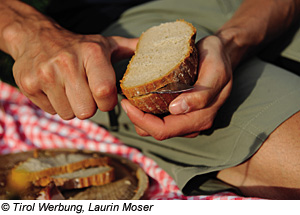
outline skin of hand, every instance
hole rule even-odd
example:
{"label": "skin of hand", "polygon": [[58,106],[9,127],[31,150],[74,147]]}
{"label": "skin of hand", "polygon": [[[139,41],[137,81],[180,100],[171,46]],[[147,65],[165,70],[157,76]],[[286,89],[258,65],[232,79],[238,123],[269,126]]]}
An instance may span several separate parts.
{"label": "skin of hand", "polygon": [[215,35],[204,38],[197,43],[199,54],[199,75],[193,91],[184,93],[179,96],[170,104],[169,108],[171,115],[161,118],[151,114],[145,113],[132,106],[128,100],[123,100],[121,104],[131,121],[134,123],[137,133],[142,136],[152,136],[158,140],[162,140],[174,137],[196,137],[200,131],[210,128],[219,109],[224,103],[231,92],[233,71],[237,65],[248,57],[256,53],[265,45],[279,36],[290,27],[299,16],[300,8],[300,0],[294,0],[281,1],[273,0],[245,0],[231,19],[227,22],[217,31]]}
{"label": "skin of hand", "polygon": [[201,40],[197,43],[197,47],[199,54],[199,58],[198,79],[193,90],[180,95],[170,104],[169,109],[171,114],[165,117],[161,118],[152,114],[146,113],[143,112],[131,105],[128,100],[122,100],[122,106],[130,119],[135,124],[136,132],[142,136],[152,136],[158,140],[162,140],[177,136],[188,137],[194,137],[198,135],[200,131],[207,129],[211,127],[218,110],[226,100],[230,93],[232,85],[232,71],[231,63],[222,43],[218,37],[214,36],[210,36]]}
{"label": "skin of hand", "polygon": [[48,17],[45,16],[29,6],[18,1],[0,1],[0,34],[1,32],[0,48],[14,58],[15,62],[13,68],[13,73],[16,83],[23,94],[27,96],[30,100],[42,109],[51,114],[57,114],[64,119],[70,119],[76,116],[81,119],[89,118],[95,113],[98,107],[101,111],[108,111],[114,108],[117,103],[117,93],[115,73],[112,66],[111,62],[130,57],[134,52],[137,43],[137,39],[130,39],[119,37],[104,37],[100,35],[82,35],[76,34],[64,29]]}
{"label": "skin of hand", "polygon": [[13,69],[14,78],[22,93],[28,97],[33,102],[42,109],[51,114],[57,114],[64,119],[70,119],[75,116],[81,119],[89,118],[94,114],[98,107],[101,111],[108,111],[114,108],[117,103],[117,94],[115,73],[111,64],[111,57],[124,57],[128,54],[131,55],[136,45],[136,40],[131,40],[119,37],[112,37],[106,38],[99,35],[76,35],[64,30],[57,30],[56,35],[52,30],[48,32],[44,30],[40,35],[27,41],[23,52],[15,58],[15,63]]}

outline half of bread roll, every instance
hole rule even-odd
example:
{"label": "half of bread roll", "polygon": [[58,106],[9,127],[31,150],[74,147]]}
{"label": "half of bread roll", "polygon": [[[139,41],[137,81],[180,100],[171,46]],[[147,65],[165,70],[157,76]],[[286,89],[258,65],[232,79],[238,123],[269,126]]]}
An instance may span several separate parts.
{"label": "half of bread roll", "polygon": [[171,83],[179,82],[184,84],[193,85],[195,82],[197,77],[198,53],[195,44],[196,29],[189,23],[179,19],[178,21],[165,23],[151,28],[144,32],[140,37],[135,54],[132,58],[121,82],[121,88],[123,93],[131,103],[143,111],[158,114],[166,113],[170,110],[168,108],[171,101],[179,95],[178,93],[174,94],[154,94],[153,92]]}

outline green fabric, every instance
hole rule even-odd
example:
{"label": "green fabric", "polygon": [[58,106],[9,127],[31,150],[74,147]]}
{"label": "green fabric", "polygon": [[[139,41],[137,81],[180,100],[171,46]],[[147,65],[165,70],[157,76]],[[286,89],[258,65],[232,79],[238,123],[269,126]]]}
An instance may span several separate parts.
{"label": "green fabric", "polygon": [[191,0],[184,1],[176,0],[165,0],[161,1],[156,1],[150,2],[126,11],[116,23],[110,26],[107,30],[102,33],[105,35],[117,35],[131,37],[135,37],[139,35],[150,27],[164,22],[182,19],[192,23],[198,29],[198,39],[206,35],[214,33],[225,21],[229,19],[238,7],[242,0],[232,0],[228,1],[218,0],[203,1]]}
{"label": "green fabric", "polygon": [[[281,54],[282,56],[295,61],[300,62],[300,30],[298,26],[298,30],[294,36],[294,37],[290,44],[283,50]],[[300,71],[300,68],[299,69]]]}
{"label": "green fabric", "polygon": [[[297,76],[282,69],[263,62],[257,59],[253,59],[242,66],[235,72],[233,91],[226,103],[220,110],[216,118],[213,128],[204,132],[196,138],[191,139],[185,138],[174,138],[162,141],[157,141],[151,137],[141,137],[136,134],[133,125],[130,121],[125,113],[119,107],[117,112],[121,112],[119,116],[119,132],[111,132],[128,145],[138,148],[147,156],[154,160],[173,177],[179,187],[187,195],[193,195],[206,193],[212,188],[211,183],[209,187],[204,183],[193,188],[196,184],[190,182],[196,175],[200,181],[202,175],[207,180],[207,174],[240,164],[253,155],[272,131],[284,121],[299,110],[300,104],[300,78]],[[109,121],[106,113],[98,112],[91,120],[106,125],[109,129]],[[209,192],[220,191],[220,183],[217,189]],[[224,190],[228,190],[228,185],[224,185]]]}
{"label": "green fabric", "polygon": [[[185,138],[174,138],[163,141],[158,141],[151,137],[141,137],[136,134],[134,127],[119,105],[116,109],[118,117],[118,124],[114,123],[112,125],[108,114],[100,112],[90,119],[111,130],[112,134],[120,138],[125,144],[138,148],[147,156],[154,160],[173,177],[180,189],[187,195],[208,194],[225,190],[238,191],[230,186],[216,179],[215,175],[220,170],[240,164],[253,155],[273,130],[288,118],[299,110],[300,104],[300,78],[285,70],[257,59],[253,58],[238,68],[234,75],[234,84],[231,96],[220,110],[216,118],[213,128],[204,132],[196,138],[191,139]],[[243,0],[158,0],[131,9],[122,14],[120,19],[104,31],[103,36],[116,35],[130,37],[138,37],[144,31],[150,27],[165,22],[183,19],[193,24],[197,29],[197,40],[213,33],[228,20]],[[284,49],[281,55],[288,58],[299,61],[300,57],[299,32],[290,44]],[[121,79],[127,65],[127,60],[114,65],[117,72],[117,78]],[[45,1],[37,9],[43,10]],[[265,54],[275,54],[273,49]],[[0,71],[6,70],[0,63]],[[112,119],[114,114],[110,113]],[[34,2],[29,0],[25,2]]]}
{"label": "green fabric", "polygon": [[[140,137],[135,132],[134,127],[124,112],[118,106],[119,120],[119,131],[112,133],[125,143],[139,149],[147,156],[154,160],[173,177],[180,189],[187,195],[194,195],[217,192],[223,190],[227,190],[231,187],[215,179],[215,175],[217,171],[240,164],[252,156],[275,128],[299,110],[300,104],[300,78],[285,70],[257,59],[253,58],[235,70],[232,94],[218,113],[212,128],[204,132],[196,138],[191,139],[178,137],[162,141],[158,141],[151,137]],[[241,1],[193,0],[166,0],[148,3],[125,12],[119,20],[105,31],[103,35],[117,35],[129,37],[136,37],[151,26],[178,19],[184,19],[192,23],[198,29],[197,40],[216,31],[230,17]],[[109,128],[109,119],[105,113],[99,112],[91,119]],[[121,78],[128,61],[115,65],[117,76]]]}

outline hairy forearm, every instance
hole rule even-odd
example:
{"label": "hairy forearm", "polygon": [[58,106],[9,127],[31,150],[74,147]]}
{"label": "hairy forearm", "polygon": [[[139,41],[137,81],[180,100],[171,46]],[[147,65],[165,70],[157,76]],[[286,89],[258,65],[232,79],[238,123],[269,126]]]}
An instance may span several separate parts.
{"label": "hairy forearm", "polygon": [[245,0],[232,18],[219,29],[216,35],[219,36],[227,49],[232,62],[232,66],[235,67],[244,59],[248,56],[256,52],[266,44],[278,37],[290,27],[300,16],[300,0]]}
{"label": "hairy forearm", "polygon": [[23,50],[25,44],[24,41],[29,42],[31,41],[25,40],[28,38],[39,33],[42,24],[44,28],[48,26],[53,25],[46,16],[43,15],[32,7],[17,0],[0,0],[0,49],[5,52],[12,56],[14,59],[18,56],[22,54]]}

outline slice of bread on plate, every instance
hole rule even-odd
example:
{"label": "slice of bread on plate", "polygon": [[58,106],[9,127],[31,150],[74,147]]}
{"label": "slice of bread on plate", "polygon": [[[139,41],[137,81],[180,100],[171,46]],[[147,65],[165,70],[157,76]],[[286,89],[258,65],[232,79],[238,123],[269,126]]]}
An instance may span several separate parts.
{"label": "slice of bread on plate", "polygon": [[197,78],[198,54],[195,44],[196,29],[189,23],[183,20],[177,20],[179,21],[164,23],[158,26],[155,26],[149,29],[142,34],[137,45],[135,55],[133,56],[121,81],[121,88],[123,93],[132,104],[145,112],[149,112],[155,114],[167,113],[170,102],[179,95],[178,93],[170,94],[159,94],[151,93],[169,84],[178,82],[193,86]]}
{"label": "slice of bread on plate", "polygon": [[87,187],[92,186],[98,186],[103,185],[109,183],[114,180],[114,175],[113,168],[109,166],[101,166],[99,167],[94,167],[85,169],[81,169],[73,172],[56,175],[47,176],[39,179],[33,182],[35,186],[47,186],[49,183],[54,182],[54,184],[62,189],[78,189]]}
{"label": "slice of bread on plate", "polygon": [[[96,199],[109,200],[110,198],[119,199],[140,199],[144,195],[148,185],[148,177],[139,165],[119,155],[83,149],[39,149],[22,152],[6,154],[0,156],[0,167],[1,171],[0,178],[0,199],[20,199],[24,200],[43,199]],[[18,173],[14,176],[20,176],[19,180],[10,176],[17,170]],[[90,161],[99,159],[105,161],[96,163]],[[58,169],[54,172],[52,168]],[[47,172],[45,176],[40,176]],[[64,166],[70,166],[66,169]],[[32,177],[34,175],[39,177]]]}
{"label": "slice of bread on plate", "polygon": [[12,187],[17,190],[21,189],[25,189],[32,183],[41,179],[41,178],[70,173],[77,171],[81,169],[85,169],[90,167],[107,166],[109,161],[108,157],[93,157],[90,155],[86,155],[74,153],[75,154],[61,154],[54,156],[43,156],[35,158],[30,158],[25,161],[20,163],[13,168],[9,177],[9,181]]}

